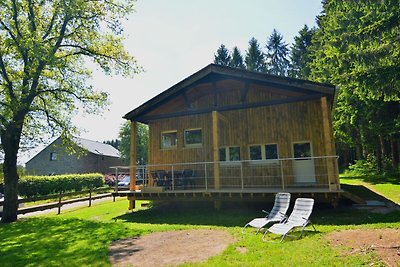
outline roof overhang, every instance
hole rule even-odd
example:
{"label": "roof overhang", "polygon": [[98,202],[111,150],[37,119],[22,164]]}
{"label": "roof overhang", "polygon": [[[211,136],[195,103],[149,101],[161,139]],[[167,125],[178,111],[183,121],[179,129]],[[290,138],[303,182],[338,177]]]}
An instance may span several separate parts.
{"label": "roof overhang", "polygon": [[306,92],[310,94],[315,94],[331,96],[332,102],[335,94],[335,88],[333,85],[294,78],[273,75],[241,69],[218,65],[211,64],[193,74],[159,94],[135,109],[125,114],[123,118],[133,121],[137,118],[139,118],[159,105],[165,102],[187,89],[203,82],[210,81],[216,81],[226,79],[235,79],[251,83],[255,83],[267,85],[289,90]]}

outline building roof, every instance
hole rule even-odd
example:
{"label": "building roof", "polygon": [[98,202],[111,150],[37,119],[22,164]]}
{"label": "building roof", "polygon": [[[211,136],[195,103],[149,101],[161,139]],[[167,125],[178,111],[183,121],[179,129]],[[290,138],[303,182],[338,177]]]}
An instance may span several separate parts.
{"label": "building roof", "polygon": [[120,153],[117,149],[110,145],[95,141],[85,139],[76,137],[74,137],[73,140],[78,146],[86,150],[91,153],[98,155],[101,155],[113,157],[120,157]]}
{"label": "building roof", "polygon": [[331,96],[332,101],[335,97],[336,91],[333,85],[294,78],[274,75],[225,66],[210,64],[181,81],[154,97],[135,109],[125,114],[124,118],[132,121],[139,118],[152,109],[174,97],[189,87],[200,83],[223,78],[232,79],[238,79],[276,87],[291,91],[300,91],[309,94],[321,94]]}

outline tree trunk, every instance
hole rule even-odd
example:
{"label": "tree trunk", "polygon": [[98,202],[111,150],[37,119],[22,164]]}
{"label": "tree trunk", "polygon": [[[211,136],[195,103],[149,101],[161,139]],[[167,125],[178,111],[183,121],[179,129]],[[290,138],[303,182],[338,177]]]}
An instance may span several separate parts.
{"label": "tree trunk", "polygon": [[399,154],[399,142],[396,140],[392,140],[391,143],[392,162],[393,167],[396,171],[399,166],[400,159]]}
{"label": "tree trunk", "polygon": [[382,172],[383,166],[383,162],[382,147],[381,138],[380,136],[378,143],[377,141],[376,154],[376,164],[377,170],[380,174]]}
{"label": "tree trunk", "polygon": [[18,191],[17,187],[19,178],[17,170],[17,157],[19,148],[20,138],[22,130],[22,125],[19,127],[8,127],[6,131],[2,134],[1,138],[2,144],[4,151],[5,156],[3,165],[4,183],[4,199],[2,219],[1,222],[6,223],[13,222],[17,220],[18,201]]}

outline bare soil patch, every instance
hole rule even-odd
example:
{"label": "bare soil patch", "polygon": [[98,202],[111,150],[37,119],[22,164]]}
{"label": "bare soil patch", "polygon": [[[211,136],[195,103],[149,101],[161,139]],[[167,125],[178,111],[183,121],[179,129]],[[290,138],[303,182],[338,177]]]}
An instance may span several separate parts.
{"label": "bare soil patch", "polygon": [[349,249],[344,252],[346,255],[370,252],[374,251],[387,266],[400,266],[400,229],[359,229],[355,230],[349,230],[330,233],[327,238],[333,246],[342,246]]}
{"label": "bare soil patch", "polygon": [[117,266],[139,266],[143,267],[150,266],[173,266],[184,263],[203,261],[212,256],[220,254],[227,246],[235,241],[233,237],[227,232],[222,230],[199,229],[201,230],[190,230],[159,232],[150,234],[140,237],[135,237],[117,241],[111,244],[109,251],[109,255],[112,265]]}

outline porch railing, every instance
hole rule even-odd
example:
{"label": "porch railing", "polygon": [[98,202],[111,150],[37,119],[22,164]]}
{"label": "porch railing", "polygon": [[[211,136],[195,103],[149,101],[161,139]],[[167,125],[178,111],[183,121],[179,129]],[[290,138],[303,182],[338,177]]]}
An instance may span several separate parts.
{"label": "porch railing", "polygon": [[339,190],[337,156],[324,156],[320,157],[314,157],[292,158],[265,160],[254,160],[207,162],[138,165],[136,168],[137,180],[142,183],[141,188],[156,188],[166,191],[197,190],[209,191],[214,190],[228,189],[247,190],[267,189],[267,188],[284,190],[290,188],[320,188],[332,190],[335,186]]}

